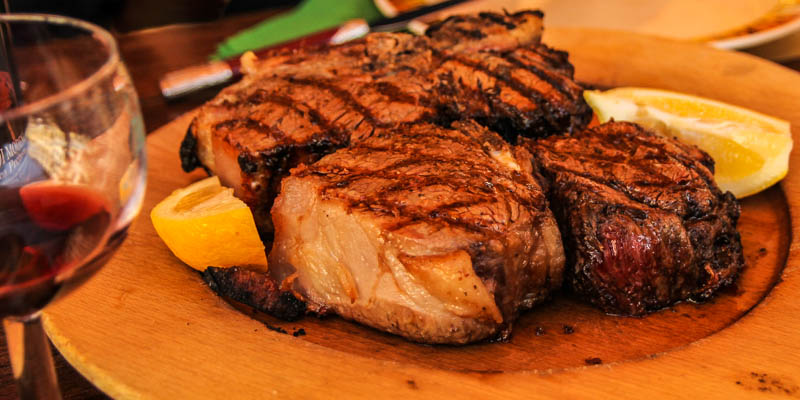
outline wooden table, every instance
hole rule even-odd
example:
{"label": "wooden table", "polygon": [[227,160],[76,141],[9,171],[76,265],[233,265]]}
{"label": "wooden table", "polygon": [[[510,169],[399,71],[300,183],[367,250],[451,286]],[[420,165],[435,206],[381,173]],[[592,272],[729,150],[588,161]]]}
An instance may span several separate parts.
{"label": "wooden table", "polygon": [[[158,80],[164,73],[178,68],[203,62],[220,40],[277,12],[278,11],[265,11],[246,15],[228,18],[212,23],[188,25],[176,25],[133,32],[118,36],[121,52],[131,74],[139,95],[147,131],[151,132],[185,112],[197,107],[215,93],[212,89],[177,101],[167,102],[161,97],[158,87]],[[79,374],[53,349],[57,372],[64,399],[103,399],[108,398]],[[13,398],[17,396],[8,358],[4,334],[0,338],[0,399]],[[782,63],[788,67],[800,71],[800,57]]]}

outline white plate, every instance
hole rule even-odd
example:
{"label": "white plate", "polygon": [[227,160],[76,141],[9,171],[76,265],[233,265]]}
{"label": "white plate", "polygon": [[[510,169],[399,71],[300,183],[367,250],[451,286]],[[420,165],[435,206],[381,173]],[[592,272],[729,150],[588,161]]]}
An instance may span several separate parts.
{"label": "white plate", "polygon": [[800,11],[793,18],[771,28],[755,32],[750,34],[738,36],[715,40],[710,42],[712,46],[723,49],[745,49],[767,43],[787,36],[795,32],[800,31]]}

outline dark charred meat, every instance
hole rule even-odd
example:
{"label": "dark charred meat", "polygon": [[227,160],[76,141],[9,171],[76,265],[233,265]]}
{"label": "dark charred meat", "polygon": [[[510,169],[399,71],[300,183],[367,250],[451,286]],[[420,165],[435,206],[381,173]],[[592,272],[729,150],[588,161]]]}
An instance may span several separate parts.
{"label": "dark charred meat", "polygon": [[203,278],[210,288],[221,296],[252,306],[258,310],[288,321],[293,321],[302,317],[306,311],[306,305],[290,291],[280,289],[274,280],[266,273],[241,267],[222,268],[208,267],[203,273]]}
{"label": "dark charred meat", "polygon": [[513,141],[518,134],[536,137],[582,129],[590,119],[591,111],[582,98],[581,88],[572,80],[572,68],[563,52],[554,51],[539,43],[541,32],[541,13],[525,11],[513,14],[482,13],[474,16],[453,17],[433,26],[427,36],[377,33],[343,45],[276,54],[259,61],[240,82],[224,90],[200,110],[187,135],[181,155],[186,170],[201,165],[216,175],[253,209],[259,227],[265,232],[271,231],[269,211],[282,179],[295,166],[312,163],[327,154],[402,123],[426,121],[444,126],[455,120],[473,118],[500,132],[504,137]]}
{"label": "dark charred meat", "polygon": [[482,50],[502,50],[539,42],[541,37],[543,13],[538,10],[524,10],[513,14],[498,14],[490,12],[484,12],[476,14],[458,15],[451,16],[441,21],[432,23],[425,32],[426,36],[430,38],[438,49],[452,53],[481,51]]}
{"label": "dark charred meat", "polygon": [[519,312],[539,303],[561,284],[564,257],[558,230],[541,189],[531,173],[531,155],[522,148],[513,149],[496,134],[473,122],[458,122],[450,130],[426,123],[415,123],[383,131],[325,157],[315,163],[295,169],[284,181],[272,211],[276,237],[270,257],[270,271],[277,281],[291,280],[294,288],[311,307],[330,309],[343,317],[424,343],[466,343],[490,337],[507,335]]}
{"label": "dark charred meat", "polygon": [[731,193],[722,193],[713,180],[713,159],[695,147],[657,136],[634,124],[611,122],[569,137],[551,137],[535,141],[529,140],[524,144],[533,154],[544,180],[551,207],[558,221],[567,255],[565,280],[580,295],[611,314],[641,315],[687,299],[703,300],[734,280],[744,263],[740,239],[736,226],[739,215],[739,205]]}
{"label": "dark charred meat", "polygon": [[452,119],[472,118],[495,130],[511,143],[515,143],[518,135],[529,137],[543,137],[557,133],[568,133],[585,128],[591,118],[591,111],[585,103],[581,101],[583,90],[573,79],[572,66],[568,63],[566,53],[553,50],[544,45],[532,46],[523,46],[507,51],[448,53],[443,55],[441,66],[434,72],[437,84],[434,91],[437,103],[442,105],[444,114]]}

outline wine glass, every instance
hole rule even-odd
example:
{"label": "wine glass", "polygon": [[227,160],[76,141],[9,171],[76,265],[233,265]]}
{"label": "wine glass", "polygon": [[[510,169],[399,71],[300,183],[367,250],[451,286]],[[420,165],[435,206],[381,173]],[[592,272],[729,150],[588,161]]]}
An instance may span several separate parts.
{"label": "wine glass", "polygon": [[126,237],[127,228],[140,209],[145,185],[144,130],[137,96],[113,38],[107,31],[89,23],[60,16],[25,14],[0,14],[0,178],[0,315],[3,319],[13,372],[22,398],[60,398],[48,342],[40,322],[41,309],[83,282],[104,264]]}

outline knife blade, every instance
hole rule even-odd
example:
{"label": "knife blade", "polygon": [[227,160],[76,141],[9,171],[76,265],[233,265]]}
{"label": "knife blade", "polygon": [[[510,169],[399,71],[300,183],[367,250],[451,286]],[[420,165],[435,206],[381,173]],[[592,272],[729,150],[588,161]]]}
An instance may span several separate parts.
{"label": "knife blade", "polygon": [[[362,19],[350,20],[339,26],[286,42],[253,51],[256,56],[262,56],[279,49],[294,49],[308,46],[326,44],[339,44],[365,35],[370,32],[390,32],[404,29],[409,22],[422,16],[439,11],[463,2],[467,0],[450,0],[421,8],[390,18],[382,19],[371,24]],[[240,57],[238,56],[229,59],[192,66],[167,73],[159,81],[159,86],[163,97],[167,99],[175,99],[199,90],[229,82],[242,75]]]}

